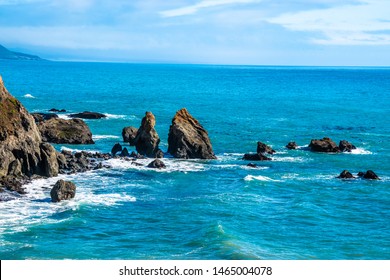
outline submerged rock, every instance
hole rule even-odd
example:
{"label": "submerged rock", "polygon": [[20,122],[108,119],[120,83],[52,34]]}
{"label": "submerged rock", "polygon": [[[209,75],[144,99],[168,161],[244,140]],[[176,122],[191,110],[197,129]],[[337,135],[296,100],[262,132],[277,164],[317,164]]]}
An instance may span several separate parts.
{"label": "submerged rock", "polygon": [[270,154],[274,154],[275,152],[275,150],[274,150],[269,146],[261,142],[257,142],[257,153],[260,154],[260,153],[262,154],[266,153]]}
{"label": "submerged rock", "polygon": [[195,158],[204,159],[216,159],[207,131],[203,127],[195,118],[191,116],[187,110],[184,108],[177,112],[172,121],[169,132],[168,139],[168,152],[176,158],[184,158],[191,159]]}
{"label": "submerged rock", "polygon": [[343,170],[340,174],[340,175],[335,178],[346,179],[356,178],[347,170]]}
{"label": "submerged rock", "polygon": [[352,144],[349,142],[345,140],[341,140],[339,144],[339,148],[341,152],[350,152],[354,149],[356,149],[356,147]]}
{"label": "submerged rock", "polygon": [[257,168],[257,165],[253,163],[248,163],[247,166],[253,168]]}
{"label": "submerged rock", "polygon": [[43,141],[46,142],[61,144],[94,144],[94,141],[92,139],[92,134],[88,126],[83,120],[79,119],[74,119],[68,120],[57,118],[59,119],[51,119],[39,124],[39,129],[42,136]]}
{"label": "submerged rock", "polygon": [[298,148],[298,144],[297,146],[296,142],[289,142],[286,146],[286,148],[292,150],[293,149],[297,149]]}
{"label": "submerged rock", "polygon": [[266,156],[262,154],[258,153],[254,154],[248,153],[243,155],[243,160],[258,161],[268,161],[272,159]]}
{"label": "submerged rock", "polygon": [[161,160],[157,159],[154,160],[150,163],[147,165],[147,167],[152,168],[158,168],[156,169],[166,168],[166,165]]}
{"label": "submerged rock", "polygon": [[317,152],[332,153],[340,152],[340,149],[335,142],[333,142],[330,138],[324,137],[324,138],[319,140],[317,139],[311,140],[311,143],[309,144],[309,148],[313,151]]}
{"label": "submerged rock", "polygon": [[156,122],[155,117],[151,112],[146,112],[141,124],[140,128],[138,130],[134,141],[136,149],[139,154],[144,155],[148,157],[155,157],[159,149],[158,145],[160,144],[160,139],[158,134],[154,127]]}
{"label": "submerged rock", "polygon": [[80,113],[70,114],[69,117],[74,118],[91,119],[97,119],[106,118],[107,116],[103,114],[95,112],[83,111],[85,112]]}
{"label": "submerged rock", "polygon": [[123,128],[122,133],[123,140],[124,142],[128,142],[130,145],[131,146],[135,146],[135,140],[138,130],[137,128],[130,126]]}
{"label": "submerged rock", "polygon": [[58,202],[64,200],[68,200],[74,198],[76,193],[76,186],[73,182],[61,180],[57,181],[53,188],[52,188],[50,193],[52,202]]}

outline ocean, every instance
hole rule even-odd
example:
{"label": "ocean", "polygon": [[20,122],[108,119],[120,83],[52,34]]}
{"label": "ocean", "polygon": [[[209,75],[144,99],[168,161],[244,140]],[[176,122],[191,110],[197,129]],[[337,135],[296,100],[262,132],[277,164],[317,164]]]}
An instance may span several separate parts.
{"label": "ocean", "polygon": [[[96,143],[92,145],[54,145],[57,150],[65,149],[110,152],[113,145],[118,142],[132,151],[134,147],[122,142],[121,131],[124,126],[139,126],[146,111],[152,111],[156,118],[156,129],[161,139],[160,149],[166,152],[169,127],[176,111],[185,107],[208,131],[217,160],[180,160],[169,157],[165,158],[166,169],[157,170],[136,166],[119,159],[111,159],[106,162],[111,168],[53,178],[36,180],[26,186],[27,194],[0,204],[0,259],[129,259],[197,260],[254,259],[285,260],[318,259],[323,260],[390,259],[390,68],[348,67],[294,67],[90,63],[37,61],[9,61],[1,60],[0,73],[8,90],[31,112],[47,112],[52,108],[68,110],[60,117],[67,118],[66,114],[92,110],[108,115],[106,119],[86,120]],[[313,153],[306,148],[311,140],[329,137],[335,141],[348,140],[358,148],[352,152],[335,154]],[[78,187],[74,200],[50,203],[50,188],[60,178],[73,181]],[[250,168],[242,158],[244,153],[256,152],[257,140],[270,145],[276,152],[268,162],[257,162],[259,168]],[[345,168],[355,175],[360,171],[373,170],[382,180],[342,180],[336,178]],[[300,146],[298,150],[287,150],[284,145],[293,140]],[[139,160],[146,165],[150,159]]]}

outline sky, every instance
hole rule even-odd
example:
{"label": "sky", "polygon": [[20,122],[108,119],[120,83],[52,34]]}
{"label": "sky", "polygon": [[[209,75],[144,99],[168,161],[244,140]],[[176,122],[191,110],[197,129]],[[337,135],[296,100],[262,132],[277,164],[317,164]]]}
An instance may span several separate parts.
{"label": "sky", "polygon": [[390,66],[390,0],[384,0],[0,0],[0,43],[12,50],[29,52],[48,59],[61,60],[136,62],[265,65],[379,66]]}

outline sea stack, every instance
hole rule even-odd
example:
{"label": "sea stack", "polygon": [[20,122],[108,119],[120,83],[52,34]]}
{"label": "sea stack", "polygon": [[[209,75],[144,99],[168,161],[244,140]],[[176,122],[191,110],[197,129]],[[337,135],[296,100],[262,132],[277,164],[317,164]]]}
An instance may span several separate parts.
{"label": "sea stack", "polygon": [[145,116],[142,120],[140,128],[138,130],[134,141],[137,152],[142,155],[149,157],[155,157],[159,150],[158,146],[160,142],[160,139],[158,134],[154,127],[156,123],[155,117],[152,112],[145,112]]}
{"label": "sea stack", "polygon": [[50,145],[43,144],[40,133],[33,117],[27,111],[23,105],[7,91],[0,75],[0,177],[4,177],[11,176],[15,177],[26,176],[30,177],[35,174],[49,177],[58,175],[58,163],[56,159],[56,150]]}
{"label": "sea stack", "polygon": [[216,159],[207,131],[203,127],[195,118],[190,115],[186,108],[184,108],[176,112],[171,124],[168,137],[168,152],[176,158],[195,159]]}

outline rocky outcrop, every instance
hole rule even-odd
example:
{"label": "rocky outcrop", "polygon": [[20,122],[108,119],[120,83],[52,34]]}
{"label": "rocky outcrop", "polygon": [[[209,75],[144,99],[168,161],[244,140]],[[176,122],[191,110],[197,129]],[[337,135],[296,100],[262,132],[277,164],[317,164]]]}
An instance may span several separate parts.
{"label": "rocky outcrop", "polygon": [[158,145],[160,144],[160,139],[158,134],[154,127],[156,123],[155,116],[150,112],[145,112],[145,116],[142,120],[140,128],[138,130],[134,141],[137,152],[142,155],[149,157],[155,157],[159,149]]}
{"label": "rocky outcrop", "polygon": [[41,135],[33,118],[19,101],[9,94],[4,85],[0,76],[0,177],[14,176],[16,178],[25,176],[29,177],[35,174],[45,176],[55,176],[58,172],[58,166],[57,162],[53,160],[56,154],[54,148],[49,145],[42,145]]}
{"label": "rocky outcrop", "polygon": [[309,144],[309,148],[313,151],[317,152],[332,153],[340,152],[340,149],[335,142],[333,142],[330,138],[324,137],[324,138],[319,140],[317,139],[311,140],[311,143]]}
{"label": "rocky outcrop", "polygon": [[168,139],[168,152],[176,158],[182,158],[191,159],[195,158],[204,159],[216,159],[207,131],[203,127],[195,118],[191,116],[187,110],[184,108],[177,112],[172,121],[169,132]]}
{"label": "rocky outcrop", "polygon": [[340,174],[340,175],[335,178],[346,179],[356,178],[347,170],[343,170]]}
{"label": "rocky outcrop", "polygon": [[354,149],[356,149],[356,147],[352,144],[349,142],[345,140],[341,140],[339,144],[339,148],[341,152],[350,152]]}
{"label": "rocky outcrop", "polygon": [[94,170],[110,166],[103,165],[102,161],[112,158],[110,154],[106,153],[93,153],[84,151],[73,153],[64,149],[61,153],[57,153],[57,161],[59,165],[59,173],[64,174],[70,174],[84,172],[91,170]]}
{"label": "rocky outcrop", "polygon": [[243,160],[258,161],[268,161],[272,159],[260,153],[253,154],[249,153],[245,154],[244,153]]}
{"label": "rocky outcrop", "polygon": [[260,154],[258,153],[265,154],[263,153],[274,154],[275,152],[275,150],[274,150],[269,146],[261,142],[257,142],[257,153]]}
{"label": "rocky outcrop", "polygon": [[106,118],[107,116],[103,114],[95,112],[83,111],[85,112],[80,113],[70,114],[69,117],[74,118],[91,119],[97,119]]}
{"label": "rocky outcrop", "polygon": [[297,149],[298,148],[298,144],[297,146],[296,142],[289,142],[286,146],[286,148],[292,150],[293,149]]}
{"label": "rocky outcrop", "polygon": [[41,134],[43,142],[47,142],[61,144],[94,144],[94,141],[92,139],[92,134],[88,126],[83,120],[79,119],[74,119],[68,120],[57,118],[40,123],[39,126],[39,130]]}
{"label": "rocky outcrop", "polygon": [[166,168],[166,166],[161,160],[157,159],[154,160],[146,166],[149,168],[155,168],[159,169]]}
{"label": "rocky outcrop", "polygon": [[60,113],[65,112],[67,111],[64,109],[59,109],[53,108],[48,111],[50,112],[62,112]]}
{"label": "rocky outcrop", "polygon": [[61,180],[57,181],[53,188],[52,188],[50,193],[52,202],[59,202],[63,200],[68,200],[74,198],[76,193],[76,186],[73,182]]}
{"label": "rocky outcrop", "polygon": [[122,152],[122,146],[118,143],[117,143],[112,147],[111,152],[112,156],[115,156],[118,152]]}
{"label": "rocky outcrop", "polygon": [[132,146],[135,146],[135,140],[138,130],[137,128],[130,126],[128,127],[123,128],[122,133],[123,141],[129,143],[131,147]]}
{"label": "rocky outcrop", "polygon": [[126,147],[124,148],[123,149],[120,155],[122,157],[130,157],[130,154],[127,148]]}
{"label": "rocky outcrop", "polygon": [[365,172],[360,172],[359,171],[358,176],[363,178],[366,179],[376,180],[380,180],[379,176],[373,171],[372,170],[368,170],[364,173]]}

